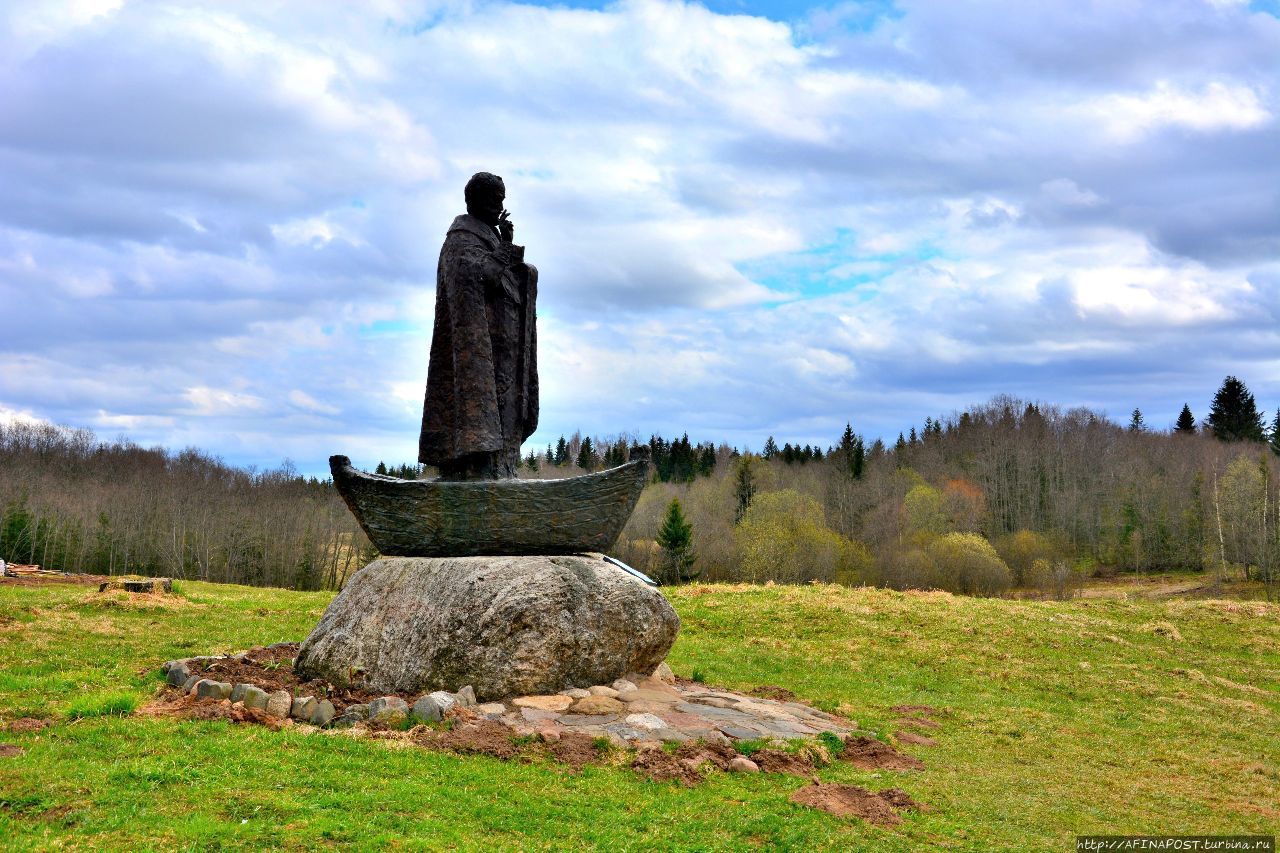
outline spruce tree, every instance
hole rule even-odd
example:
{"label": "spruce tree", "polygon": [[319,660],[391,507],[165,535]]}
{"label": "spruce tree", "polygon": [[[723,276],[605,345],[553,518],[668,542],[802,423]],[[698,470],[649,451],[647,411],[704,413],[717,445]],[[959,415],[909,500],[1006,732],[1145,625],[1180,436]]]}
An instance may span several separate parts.
{"label": "spruce tree", "polygon": [[754,472],[754,458],[749,454],[744,454],[737,460],[735,471],[735,487],[736,507],[734,524],[739,524],[750,506],[756,491]]}
{"label": "spruce tree", "polygon": [[692,526],[685,518],[678,498],[673,498],[669,505],[661,527],[655,540],[663,551],[663,565],[659,580],[666,585],[693,580],[699,572],[691,570],[697,558],[692,549]]}
{"label": "spruce tree", "polygon": [[1196,431],[1196,422],[1188,404],[1185,403],[1175,425],[1175,433],[1184,434],[1194,434]]}
{"label": "spruce tree", "polygon": [[1273,451],[1280,456],[1280,408],[1277,408],[1276,415],[1271,427],[1271,432],[1269,444]]}
{"label": "spruce tree", "polygon": [[381,475],[387,475],[388,473],[387,467],[383,461],[380,461],[375,469],[375,473]]}
{"label": "spruce tree", "polygon": [[553,464],[557,466],[562,466],[566,464],[569,456],[568,445],[565,438],[562,434],[557,442],[554,455]]}
{"label": "spruce tree", "polygon": [[1145,424],[1143,415],[1139,408],[1135,408],[1131,415],[1131,420],[1127,429],[1133,433],[1145,432]]}
{"label": "spruce tree", "polygon": [[779,449],[773,436],[771,434],[765,443],[762,455],[765,460],[770,460],[779,454]]}
{"label": "spruce tree", "polygon": [[537,472],[539,469],[539,463],[536,451],[531,450],[528,456],[525,460],[525,464],[528,470],[532,472]]}
{"label": "spruce tree", "polygon": [[592,471],[598,466],[598,461],[591,438],[588,436],[582,439],[576,462],[579,467],[586,471]]}
{"label": "spruce tree", "polygon": [[1228,376],[1214,397],[1207,420],[1208,425],[1218,439],[1225,441],[1266,441],[1266,436],[1261,413],[1257,409],[1255,398],[1242,381],[1233,376]]}

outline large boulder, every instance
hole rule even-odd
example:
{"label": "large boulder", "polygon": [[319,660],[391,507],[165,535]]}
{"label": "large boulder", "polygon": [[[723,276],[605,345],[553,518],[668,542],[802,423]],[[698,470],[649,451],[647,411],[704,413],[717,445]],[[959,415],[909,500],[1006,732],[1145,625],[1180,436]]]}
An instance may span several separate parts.
{"label": "large boulder", "polygon": [[651,672],[665,658],[679,631],[679,617],[661,593],[596,555],[433,558],[383,557],[358,572],[335,598],[298,652],[294,669],[306,678],[324,678],[335,683],[359,683],[371,690],[390,693],[419,693],[473,686],[476,698],[483,702],[515,695],[548,694],[569,688],[609,683],[629,672]]}

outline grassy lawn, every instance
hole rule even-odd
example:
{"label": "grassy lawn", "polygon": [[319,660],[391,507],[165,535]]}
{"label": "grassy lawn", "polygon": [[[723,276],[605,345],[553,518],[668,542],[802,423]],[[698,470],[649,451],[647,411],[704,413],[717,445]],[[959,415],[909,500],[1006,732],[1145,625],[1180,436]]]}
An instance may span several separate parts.
{"label": "grassy lawn", "polygon": [[623,767],[594,767],[577,774],[549,761],[510,762],[403,749],[381,742],[207,722],[98,715],[147,701],[161,686],[158,666],[167,659],[303,638],[331,595],[184,582],[182,606],[144,610],[102,603],[83,585],[0,586],[0,720],[51,716],[56,724],[37,733],[0,733],[0,742],[22,746],[25,754],[0,758],[0,828],[6,849],[45,849],[55,846],[119,849],[315,848],[498,849],[681,849],[1069,850],[1077,833],[1275,833],[1280,825],[1280,605],[1224,601],[1084,600],[1066,603],[975,599],[836,587],[690,586],[669,591],[685,625],[669,661],[678,674],[738,688],[775,683],[828,710],[841,710],[884,737],[894,731],[892,704],[926,704],[945,710],[936,747],[903,747],[928,765],[923,773],[867,773],[839,763],[819,771],[822,779],[879,788],[898,786],[932,809],[888,830],[791,805],[787,796],[807,781],[792,776],[715,774],[694,790],[647,781]]}

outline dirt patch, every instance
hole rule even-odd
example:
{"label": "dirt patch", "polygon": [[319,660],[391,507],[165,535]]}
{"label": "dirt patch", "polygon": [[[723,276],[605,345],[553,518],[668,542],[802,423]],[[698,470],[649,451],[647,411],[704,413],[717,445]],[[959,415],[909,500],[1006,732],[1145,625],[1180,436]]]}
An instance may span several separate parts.
{"label": "dirt patch", "polygon": [[775,749],[761,749],[753,753],[750,757],[759,767],[761,771],[769,773],[785,773],[803,776],[811,776],[815,769],[811,759],[803,755]]}
{"label": "dirt patch", "polygon": [[925,766],[918,758],[896,751],[892,746],[869,736],[857,736],[845,738],[845,747],[839,756],[841,760],[848,761],[860,769],[873,770],[923,770]]}
{"label": "dirt patch", "polygon": [[40,718],[22,718],[12,721],[5,725],[4,729],[9,732],[18,733],[26,733],[37,732],[53,725],[53,720],[47,718],[41,719]]}
{"label": "dirt patch", "polygon": [[899,789],[889,789],[879,792],[873,792],[855,785],[814,783],[793,793],[789,800],[794,803],[823,810],[841,817],[857,817],[878,826],[893,826],[903,822],[898,812],[910,809],[919,811],[920,807],[909,795]]}
{"label": "dirt patch", "polygon": [[517,750],[512,739],[513,732],[509,727],[498,721],[481,720],[462,724],[446,730],[437,730],[424,727],[415,738],[415,742],[426,748],[449,751],[464,754],[483,754],[506,760],[515,756]]}
{"label": "dirt patch", "polygon": [[662,782],[675,781],[686,787],[691,787],[702,781],[703,776],[697,764],[690,760],[683,760],[659,748],[640,751],[633,760],[631,766],[638,773],[653,781]]}
{"label": "dirt patch", "polygon": [[779,686],[766,684],[756,687],[749,691],[749,694],[756,697],[769,699],[783,702],[792,701],[796,701],[797,697],[793,692],[785,688]]}
{"label": "dirt patch", "polygon": [[0,743],[0,758],[16,757],[24,754],[25,750],[21,747],[17,745],[4,743]]}
{"label": "dirt patch", "polygon": [[892,706],[889,710],[894,713],[906,716],[915,716],[930,717],[943,716],[944,712],[927,705],[912,705],[909,704]]}
{"label": "dirt patch", "polygon": [[[268,692],[284,690],[295,696],[313,696],[327,699],[333,703],[338,714],[343,713],[350,705],[367,703],[387,694],[368,691],[359,687],[341,687],[324,680],[303,680],[292,670],[292,660],[296,656],[299,644],[289,643],[273,648],[254,647],[239,658],[230,657],[195,664],[190,671],[232,684],[241,683],[254,684]],[[404,694],[400,697],[411,703],[417,695]]]}
{"label": "dirt patch", "polygon": [[688,742],[681,745],[674,754],[677,759],[689,763],[696,768],[708,764],[719,770],[727,770],[730,762],[740,754],[726,743],[708,743],[700,744],[692,742]]}
{"label": "dirt patch", "polygon": [[234,705],[228,700],[203,699],[191,703],[184,714],[188,719],[199,720],[227,720],[234,723],[263,725],[273,730],[278,730],[281,726],[281,720],[268,715],[263,710]]}
{"label": "dirt patch", "polygon": [[933,738],[908,731],[895,731],[894,736],[900,743],[927,746],[937,746],[937,741]]}
{"label": "dirt patch", "polygon": [[550,746],[550,753],[557,760],[570,766],[575,772],[590,764],[598,762],[600,758],[600,752],[595,743],[595,738],[583,733],[562,733],[559,740]]}

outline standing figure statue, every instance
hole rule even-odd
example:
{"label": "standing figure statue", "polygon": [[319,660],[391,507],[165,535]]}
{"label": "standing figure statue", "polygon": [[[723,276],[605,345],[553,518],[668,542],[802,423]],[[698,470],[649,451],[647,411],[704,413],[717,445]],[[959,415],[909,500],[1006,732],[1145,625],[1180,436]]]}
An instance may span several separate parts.
{"label": "standing figure statue", "polygon": [[437,467],[443,480],[503,479],[515,477],[523,441],[536,430],[539,408],[535,309],[537,286],[537,268],[524,263],[524,247],[513,245],[514,227],[505,208],[505,187],[501,177],[483,171],[470,178],[465,189],[467,213],[457,216],[447,232],[438,263],[435,316],[419,449],[419,462]]}

